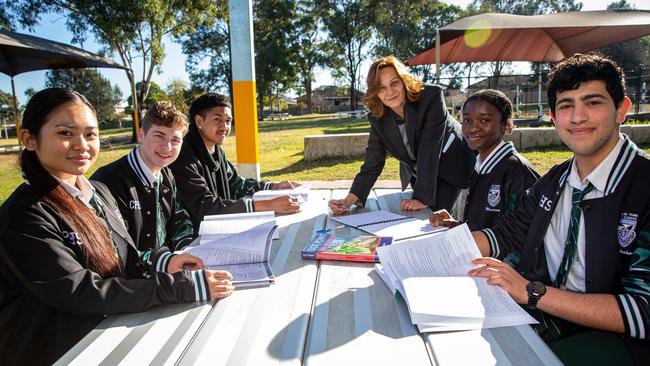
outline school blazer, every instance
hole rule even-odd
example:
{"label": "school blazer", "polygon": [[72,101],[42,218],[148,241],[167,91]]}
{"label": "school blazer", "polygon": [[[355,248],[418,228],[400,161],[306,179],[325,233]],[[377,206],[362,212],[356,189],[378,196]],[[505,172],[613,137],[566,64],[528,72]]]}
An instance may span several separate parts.
{"label": "school blazer", "polygon": [[[121,214],[127,226],[130,235],[140,251],[156,248],[161,245],[167,245],[172,251],[182,248],[190,243],[193,239],[193,230],[190,218],[177,197],[175,180],[169,168],[163,168],[161,172],[162,180],[160,186],[160,204],[165,226],[166,236],[164,243],[157,243],[156,190],[152,187],[145,185],[130,165],[126,155],[112,163],[100,168],[93,174],[92,179],[103,182],[108,188],[117,202]],[[130,154],[137,153],[134,149]]]}
{"label": "school blazer", "polygon": [[[583,212],[586,239],[585,268],[586,293],[604,293],[613,294],[618,302],[625,325],[625,336],[644,340],[645,348],[650,350],[650,295],[650,191],[647,186],[650,179],[650,158],[624,135],[625,142],[610,174],[604,197],[586,200],[580,203]],[[508,214],[491,228],[482,230],[487,236],[490,246],[491,256],[501,258],[509,251],[520,252],[520,261],[516,268],[526,279],[551,284],[544,248],[544,237],[567,179],[573,159],[553,168],[525,193],[522,201],[513,212]]]}
{"label": "school blazer", "polygon": [[[157,305],[195,301],[195,272],[187,271],[170,274],[163,272],[171,255],[164,246],[146,256],[140,256],[121,220],[117,206],[110,193],[102,183],[93,182],[105,213],[108,228],[113,236],[118,235],[128,242],[128,255],[125,267],[126,277],[104,279],[90,270],[74,232],[57,211],[47,204],[26,183],[19,186],[0,209],[0,330],[0,365],[48,365],[54,362],[91,330],[108,314],[141,312]],[[206,290],[204,279],[198,286]]]}
{"label": "school blazer", "polygon": [[176,180],[177,192],[184,207],[190,215],[195,232],[199,229],[200,224],[205,215],[228,214],[234,213],[253,212],[254,206],[251,199],[242,197],[264,189],[270,189],[272,182],[268,181],[258,181],[254,179],[247,179],[239,175],[233,165],[228,160],[220,146],[215,146],[215,152],[210,155],[194,123],[192,123],[184,140],[179,157],[169,166]]}
{"label": "school blazer", "polygon": [[479,172],[475,171],[470,179],[470,186],[466,200],[464,215],[464,220],[468,225],[470,230],[477,230],[492,226],[496,221],[515,208],[525,192],[529,188],[539,179],[539,175],[525,158],[518,154],[511,142],[507,142],[503,145],[484,163]]}
{"label": "school blazer", "polygon": [[[439,86],[426,85],[416,102],[406,102],[404,107],[407,138],[417,161],[410,159],[397,125],[395,114],[387,107],[383,118],[377,118],[369,112],[370,129],[364,162],[354,180],[350,192],[356,195],[363,206],[369,193],[384,168],[387,153],[399,160],[401,187],[403,191],[411,182],[414,198],[429,206],[434,207],[438,178],[458,188],[467,188],[475,161],[475,155],[468,147],[462,135],[461,127],[446,110],[442,90]],[[417,170],[417,179],[414,178]],[[444,153],[443,149],[448,145]]]}

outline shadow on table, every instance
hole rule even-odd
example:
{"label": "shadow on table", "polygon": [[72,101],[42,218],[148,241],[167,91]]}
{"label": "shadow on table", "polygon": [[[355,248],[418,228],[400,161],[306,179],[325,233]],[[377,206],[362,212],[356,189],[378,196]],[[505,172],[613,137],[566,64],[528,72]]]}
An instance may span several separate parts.
{"label": "shadow on table", "polygon": [[[416,328],[410,323],[405,303],[394,298],[382,281],[375,272],[371,271],[369,275],[371,282],[369,287],[350,287],[326,302],[315,306],[310,319],[306,319],[306,314],[295,319],[278,333],[273,339],[267,350],[269,354],[278,359],[294,359],[302,357],[295,352],[302,352],[303,346],[296,349],[296,345],[302,343],[306,338],[307,343],[304,347],[305,354],[316,354],[332,350],[349,343],[369,332],[377,333],[378,335],[395,339],[413,336],[418,334]],[[352,266],[361,266],[365,264],[351,262],[345,264]],[[304,326],[308,320],[309,326],[309,335],[304,335],[307,330]]]}

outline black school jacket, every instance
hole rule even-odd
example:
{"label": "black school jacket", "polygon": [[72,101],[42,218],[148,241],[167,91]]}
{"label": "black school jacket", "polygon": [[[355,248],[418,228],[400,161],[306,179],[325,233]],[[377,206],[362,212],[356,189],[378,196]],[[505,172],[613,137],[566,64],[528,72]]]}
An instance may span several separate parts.
{"label": "black school jacket", "polygon": [[[650,181],[650,157],[632,143],[625,135],[625,142],[610,174],[604,197],[585,200],[580,204],[584,215],[586,249],[585,258],[585,284],[587,293],[603,293],[615,295],[624,321],[626,337],[644,340],[641,349],[650,350],[650,293],[650,190],[648,185]],[[520,252],[520,260],[517,269],[526,279],[551,284],[544,248],[544,237],[568,177],[573,159],[553,168],[527,191],[522,201],[514,211],[508,214],[491,228],[483,230],[490,243],[491,257],[501,257],[509,251]],[[627,344],[640,345],[638,340]]]}
{"label": "black school jacket", "polygon": [[[427,85],[416,102],[406,102],[404,106],[406,130],[409,144],[417,161],[411,161],[396,123],[396,116],[388,107],[383,117],[379,119],[369,113],[370,129],[364,162],[354,180],[350,192],[358,197],[361,204],[365,204],[368,194],[384,168],[387,152],[400,161],[400,178],[403,191],[411,182],[413,189],[413,198],[431,207],[436,207],[437,180],[441,179],[458,188],[467,188],[475,161],[475,155],[468,147],[462,135],[461,126],[447,113],[441,88],[437,86]],[[448,143],[449,145],[443,154],[443,149]],[[417,170],[417,179],[414,178]]]}
{"label": "black school jacket", "polygon": [[[127,278],[116,277],[105,279],[88,269],[88,265],[80,250],[80,242],[64,219],[26,184],[19,186],[0,209],[0,365],[47,365],[54,362],[91,330],[108,314],[140,312],[158,305],[208,299],[204,274],[200,271],[182,271],[173,275],[163,272],[171,255],[164,247],[141,258],[122,222],[116,205],[108,190],[100,183],[94,182],[111,234],[121,236],[129,243],[126,266]],[[195,289],[203,291],[204,297],[197,297]],[[143,277],[147,271],[150,278]]]}
{"label": "black school jacket", "polygon": [[140,251],[157,248],[162,245],[166,245],[173,251],[188,245],[193,239],[193,228],[188,214],[185,210],[177,197],[175,180],[169,168],[162,168],[161,173],[162,179],[160,185],[160,203],[166,231],[165,243],[157,243],[156,224],[156,190],[147,179],[143,172],[138,172],[139,162],[135,156],[138,152],[136,147],[127,155],[110,164],[100,168],[93,174],[92,179],[103,182],[108,187],[116,201],[127,226],[129,233]]}
{"label": "black school jacket", "polygon": [[270,189],[271,182],[245,178],[240,176],[233,165],[229,162],[220,146],[216,145],[214,153],[210,155],[194,123],[189,126],[189,133],[185,136],[179,157],[170,166],[176,181],[179,196],[185,208],[190,214],[195,232],[199,229],[199,225],[205,215],[228,214],[233,213],[254,212],[253,200],[242,197],[264,189]]}
{"label": "black school jacket", "polygon": [[492,226],[500,218],[514,209],[524,193],[530,187],[539,179],[539,175],[525,158],[518,154],[511,142],[507,142],[502,145],[485,161],[480,170],[472,175],[464,212],[464,220],[472,231]]}

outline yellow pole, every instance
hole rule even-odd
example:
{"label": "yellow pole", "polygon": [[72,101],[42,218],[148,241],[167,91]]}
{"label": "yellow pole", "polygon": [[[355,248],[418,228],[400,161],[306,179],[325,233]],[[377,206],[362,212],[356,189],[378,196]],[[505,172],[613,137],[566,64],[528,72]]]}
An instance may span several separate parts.
{"label": "yellow pole", "polygon": [[134,138],[137,131],[138,133],[139,127],[139,122],[138,103],[136,93],[136,89],[134,75],[132,68],[127,71],[129,72],[132,95],[133,114],[134,132]]}
{"label": "yellow pole", "polygon": [[258,126],[254,61],[252,6],[252,0],[229,0],[231,61],[233,86],[233,116],[236,129],[236,146],[238,171],[240,175],[249,178],[260,179],[259,147],[258,142]]}

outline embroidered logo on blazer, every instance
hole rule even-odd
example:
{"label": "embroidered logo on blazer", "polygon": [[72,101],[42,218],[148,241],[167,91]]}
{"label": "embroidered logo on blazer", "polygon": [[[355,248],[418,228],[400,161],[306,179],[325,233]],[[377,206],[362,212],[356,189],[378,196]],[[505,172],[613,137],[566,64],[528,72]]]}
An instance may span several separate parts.
{"label": "embroidered logo on blazer", "polygon": [[623,248],[627,247],[633,242],[636,237],[635,229],[637,224],[638,214],[628,213],[622,213],[618,226],[618,237],[619,245]]}
{"label": "embroidered logo on blazer", "polygon": [[542,195],[542,196],[539,203],[539,207],[540,207],[547,211],[547,212],[551,210],[552,200],[551,200],[544,195]]}
{"label": "embroidered logo on blazer", "polygon": [[79,246],[82,244],[79,236],[76,232],[72,231],[67,231],[63,230],[62,233],[63,239],[69,243],[69,245],[74,246]]}
{"label": "embroidered logo on blazer", "polygon": [[139,210],[141,209],[140,202],[137,200],[130,200],[129,203],[129,208],[135,210]]}
{"label": "embroidered logo on blazer", "polygon": [[495,207],[500,201],[500,185],[496,184],[495,185],[491,185],[490,189],[488,193],[487,201],[488,203],[491,207]]}

